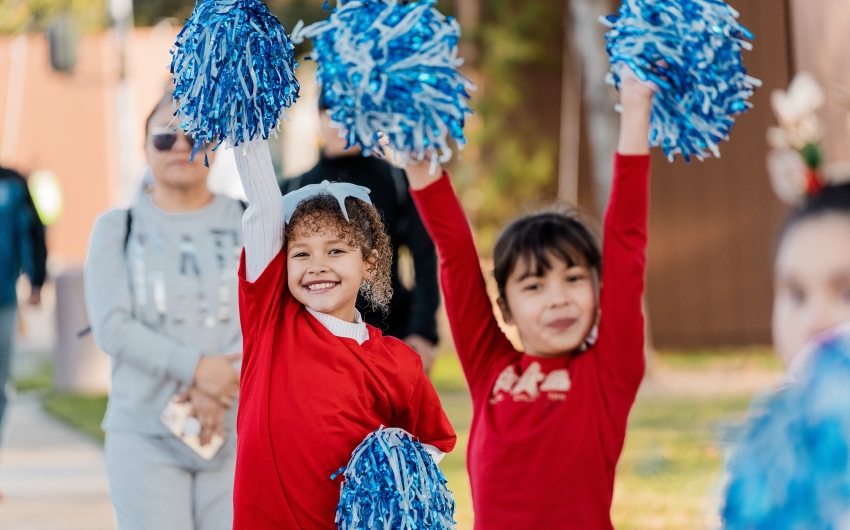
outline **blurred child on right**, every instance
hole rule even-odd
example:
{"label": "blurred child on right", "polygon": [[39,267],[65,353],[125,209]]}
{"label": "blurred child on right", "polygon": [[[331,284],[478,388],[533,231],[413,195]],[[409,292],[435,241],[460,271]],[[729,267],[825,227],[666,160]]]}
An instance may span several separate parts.
{"label": "blurred child on right", "polygon": [[775,350],[788,367],[785,383],[751,419],[743,439],[734,449],[728,467],[728,483],[721,515],[726,530],[850,529],[850,183],[827,187],[794,212],[785,227],[776,261],[773,330]]}
{"label": "blurred child on right", "polygon": [[789,367],[794,358],[813,337],[839,324],[850,322],[850,183],[826,187],[808,200],[791,215],[785,226],[775,264],[775,295],[773,317],[773,335],[775,351]]}

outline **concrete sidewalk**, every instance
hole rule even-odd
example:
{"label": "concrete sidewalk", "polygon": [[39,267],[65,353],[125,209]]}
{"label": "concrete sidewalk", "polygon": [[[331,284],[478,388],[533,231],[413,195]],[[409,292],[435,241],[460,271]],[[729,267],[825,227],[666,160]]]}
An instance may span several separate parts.
{"label": "concrete sidewalk", "polygon": [[0,503],[0,530],[115,530],[114,518],[108,498],[102,448],[99,444],[46,415],[34,397],[22,396],[12,403],[7,412],[5,444],[0,449],[0,490],[5,498]]}

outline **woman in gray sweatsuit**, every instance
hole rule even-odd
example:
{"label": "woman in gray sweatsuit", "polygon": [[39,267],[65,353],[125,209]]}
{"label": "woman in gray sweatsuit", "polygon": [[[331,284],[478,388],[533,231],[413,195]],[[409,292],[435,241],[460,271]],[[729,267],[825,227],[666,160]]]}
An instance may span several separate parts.
{"label": "woman in gray sweatsuit", "polygon": [[[102,425],[106,434],[105,453],[110,498],[115,511],[119,530],[230,530],[232,523],[232,496],[236,437],[235,424],[238,365],[242,349],[237,292],[237,271],[242,242],[241,220],[244,209],[239,201],[211,193],[206,186],[207,173],[202,152],[189,164],[192,140],[171,127],[170,97],[160,101],[146,123],[146,151],[154,182],[151,192],[140,195],[129,209],[111,209],[100,216],[94,225],[85,266],[86,302],[92,329],[99,347],[112,357],[112,377],[108,408]],[[201,444],[217,433],[226,436],[225,444],[211,460],[205,460],[169,431],[160,418],[175,394],[189,401],[201,427]]]}

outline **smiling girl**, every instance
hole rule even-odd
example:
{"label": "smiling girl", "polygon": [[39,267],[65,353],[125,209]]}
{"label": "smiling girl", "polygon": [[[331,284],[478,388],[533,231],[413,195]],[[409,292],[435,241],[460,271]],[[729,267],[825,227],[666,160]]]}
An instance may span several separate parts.
{"label": "smiling girl", "polygon": [[402,341],[384,335],[364,323],[354,304],[361,291],[376,309],[385,309],[391,296],[389,239],[376,209],[368,202],[368,190],[349,184],[322,184],[281,197],[266,141],[255,141],[235,149],[238,168],[249,202],[243,222],[246,243],[240,268],[240,305],[244,343],[238,424],[237,464],[234,497],[234,530],[335,528],[335,509],[339,500],[341,477],[332,482],[330,476],[347,463],[353,451],[367,435],[382,426],[402,428],[418,438],[436,459],[453,448],[457,438],[423,369],[421,358]]}
{"label": "smiling girl", "polygon": [[628,415],[644,372],[644,325],[641,303],[644,284],[649,162],[647,146],[652,89],[628,78],[620,91],[623,114],[611,196],[605,222],[602,252],[587,228],[570,215],[542,213],[517,219],[503,231],[494,248],[495,277],[504,321],[516,325],[524,351],[516,350],[499,328],[487,294],[471,232],[446,173],[429,173],[428,164],[408,165],[407,171],[416,204],[441,256],[442,286],[456,348],[471,390],[474,411],[467,456],[477,529],[609,529],[615,469],[624,441]]}

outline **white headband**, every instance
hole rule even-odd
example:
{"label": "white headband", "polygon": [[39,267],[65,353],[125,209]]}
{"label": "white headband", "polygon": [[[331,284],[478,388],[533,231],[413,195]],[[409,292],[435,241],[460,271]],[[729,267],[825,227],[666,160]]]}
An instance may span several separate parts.
{"label": "white headband", "polygon": [[371,205],[372,203],[369,197],[370,189],[349,183],[339,182],[331,183],[326,180],[319,184],[314,184],[305,186],[299,189],[286,194],[283,198],[283,210],[285,224],[289,222],[298,205],[303,201],[307,199],[318,195],[325,194],[331,195],[337,199],[341,210],[346,220],[349,221],[345,205],[345,199],[350,196],[362,200]]}

